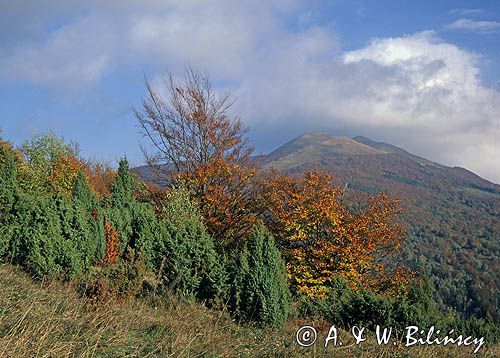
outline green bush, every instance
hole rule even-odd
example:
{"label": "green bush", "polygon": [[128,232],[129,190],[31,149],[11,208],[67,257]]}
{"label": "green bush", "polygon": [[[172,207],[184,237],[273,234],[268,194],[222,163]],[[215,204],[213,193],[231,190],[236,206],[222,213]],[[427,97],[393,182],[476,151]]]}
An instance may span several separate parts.
{"label": "green bush", "polygon": [[5,258],[22,266],[39,279],[46,276],[54,277],[63,274],[74,276],[88,270],[90,266],[99,260],[103,237],[97,236],[95,219],[91,215],[76,199],[63,197],[60,193],[54,196],[44,193],[37,195],[20,192],[16,194],[14,203],[11,205],[10,214],[11,219],[8,225],[3,226],[2,235],[8,226],[12,239],[7,246],[3,248]]}
{"label": "green bush", "polygon": [[128,205],[133,202],[132,189],[132,178],[130,173],[127,158],[120,159],[118,171],[115,180],[111,186],[111,197],[113,202],[113,206],[118,207],[124,207]]}
{"label": "green bush", "polygon": [[80,170],[75,181],[73,189],[72,201],[74,209],[77,213],[72,226],[77,230],[80,228],[86,232],[86,252],[88,263],[94,264],[101,261],[105,253],[106,243],[103,218],[103,210],[101,204],[92,188],[88,182],[87,178],[84,173]]}
{"label": "green bush", "polygon": [[233,276],[231,282],[231,308],[240,320],[258,322],[262,324],[278,327],[282,326],[288,317],[290,306],[290,295],[286,280],[286,273],[280,253],[275,244],[273,236],[262,226],[258,226],[253,231],[250,238],[235,255],[231,271]]}
{"label": "green bush", "polygon": [[120,252],[122,256],[126,255],[127,250],[131,249],[145,256],[148,260],[152,260],[152,244],[157,233],[158,229],[158,221],[150,204],[139,202],[135,199],[132,193],[132,178],[127,161],[125,158],[120,161],[117,175],[114,182],[111,186],[111,198],[105,202],[105,219],[110,221],[117,230],[119,234],[120,242]]}
{"label": "green bush", "polygon": [[72,195],[74,200],[79,202],[87,211],[91,213],[95,209],[99,209],[100,205],[99,201],[95,193],[88,182],[88,180],[83,170],[79,170],[73,186]]}
{"label": "green bush", "polygon": [[317,315],[321,316],[331,323],[349,329],[355,325],[365,327],[370,330],[374,330],[377,325],[394,328],[401,333],[407,326],[415,325],[424,330],[434,326],[442,332],[448,332],[452,329],[456,332],[465,336],[484,337],[490,343],[498,342],[499,332],[498,326],[492,322],[472,317],[464,318],[454,314],[445,315],[438,310],[436,304],[433,300],[433,289],[427,280],[421,284],[410,286],[406,296],[397,298],[382,296],[366,290],[353,290],[341,278],[335,278],[328,299],[311,301],[301,300],[298,314],[305,317]]}
{"label": "green bush", "polygon": [[[53,276],[58,276],[64,273],[74,276],[88,269],[96,260],[98,240],[92,226],[94,221],[84,204],[76,199],[63,197],[59,194],[54,196],[45,191],[39,191],[18,189],[17,180],[17,167],[13,151],[3,144],[0,149],[0,256],[9,261],[19,263],[36,277]],[[44,146],[38,142],[39,146],[28,147],[32,162],[38,164],[44,160],[48,161],[53,157],[43,150]],[[83,188],[80,180],[77,192],[81,194]],[[30,167],[25,171],[34,169]]]}
{"label": "green bush", "polygon": [[16,219],[12,214],[12,209],[16,199],[17,193],[17,170],[13,153],[10,148],[5,144],[0,142],[0,261],[7,254],[13,233],[13,225]]}
{"label": "green bush", "polygon": [[202,299],[215,299],[223,289],[226,279],[224,271],[213,245],[212,239],[206,230],[195,206],[189,199],[187,194],[183,189],[171,191],[163,209],[163,214],[159,224],[158,236],[154,243],[152,260],[154,270],[163,288],[184,293]]}
{"label": "green bush", "polygon": [[424,329],[436,324],[435,318],[440,316],[432,299],[432,292],[429,285],[418,285],[410,287],[407,295],[398,299],[390,297],[379,295],[367,290],[355,290],[348,286],[344,279],[337,277],[332,280],[332,285],[327,299],[310,301],[302,300],[300,306],[300,311],[302,316],[319,315],[331,322],[348,329],[354,325],[359,325],[373,330],[377,325],[402,329],[407,326],[417,324]]}
{"label": "green bush", "polygon": [[61,203],[57,203],[50,197],[35,197],[23,193],[14,206],[13,213],[17,219],[14,230],[15,240],[11,241],[10,254],[13,260],[20,264],[36,277],[41,278],[45,276],[53,277],[61,274],[66,271],[73,275],[80,273],[83,268],[81,256],[76,247],[76,241],[63,237],[63,224],[60,215],[70,209]]}
{"label": "green bush", "polygon": [[139,203],[135,202],[131,207],[130,238],[125,249],[131,249],[144,257],[146,265],[151,268],[153,264],[153,251],[154,243],[157,238],[159,231],[159,222],[155,215],[152,207],[146,203]]}

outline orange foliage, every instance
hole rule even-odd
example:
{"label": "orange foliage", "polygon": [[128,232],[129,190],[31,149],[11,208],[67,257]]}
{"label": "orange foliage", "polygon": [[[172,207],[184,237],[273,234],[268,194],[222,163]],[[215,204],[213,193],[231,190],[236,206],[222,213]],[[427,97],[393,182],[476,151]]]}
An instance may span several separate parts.
{"label": "orange foliage", "polygon": [[116,175],[116,173],[112,168],[105,164],[97,162],[88,161],[86,164],[86,173],[89,183],[97,195],[99,199],[110,194],[110,185],[113,181]]}
{"label": "orange foliage", "polygon": [[60,190],[63,195],[70,195],[72,192],[74,183],[77,176],[79,170],[84,169],[84,165],[79,159],[74,156],[63,156],[58,158],[55,163],[52,167],[50,172],[47,177],[48,182],[54,192]]}
{"label": "orange foliage", "polygon": [[421,281],[418,277],[418,272],[401,266],[396,268],[395,272],[391,274],[382,273],[379,277],[373,278],[375,279],[372,285],[377,291],[382,292],[391,296],[396,297],[406,294],[411,283],[412,284],[421,284]]}
{"label": "orange foliage", "polygon": [[234,101],[229,93],[220,95],[213,90],[209,76],[187,67],[183,83],[177,83],[170,74],[165,83],[170,96],[168,101],[146,81],[147,96],[143,98],[141,111],[133,111],[145,135],[151,142],[155,151],[151,156],[145,152],[147,161],[152,167],[161,168],[161,164],[167,164],[170,170],[157,170],[159,174],[169,183],[172,178],[182,180],[193,193],[193,198],[199,205],[209,231],[220,244],[241,238],[249,229],[255,220],[254,205],[256,201],[252,181],[255,171],[249,164],[253,149],[248,143],[241,121],[237,118],[231,118],[228,112]]}
{"label": "orange foliage", "polygon": [[105,264],[111,265],[115,263],[118,257],[119,251],[119,239],[117,230],[114,229],[110,223],[111,222],[105,221],[106,250],[105,255],[103,260]]}
{"label": "orange foliage", "polygon": [[253,181],[256,172],[255,168],[230,162],[224,158],[214,158],[209,164],[197,166],[192,172],[185,171],[178,174],[178,179],[185,183],[192,191],[202,213],[207,228],[214,238],[227,244],[229,241],[243,237],[256,222],[259,202]]}
{"label": "orange foliage", "polygon": [[152,182],[143,183],[143,190],[134,193],[136,200],[141,201],[148,201],[154,203],[154,207],[156,210],[158,215],[161,215],[162,211],[161,209],[167,199],[170,188],[164,188],[157,184]]}
{"label": "orange foliage", "polygon": [[367,208],[358,214],[350,211],[340,202],[344,191],[334,186],[332,177],[326,174],[315,172],[310,172],[298,179],[287,176],[276,176],[270,180],[271,194],[270,215],[268,219],[269,225],[285,251],[288,274],[292,287],[300,293],[310,298],[322,298],[326,296],[330,281],[336,274],[344,277],[354,287],[369,286],[374,282],[371,278],[385,269],[377,260],[383,254],[397,248],[403,239],[403,228],[393,221],[400,212],[397,208],[398,202],[390,200],[386,195],[382,194],[372,198]]}

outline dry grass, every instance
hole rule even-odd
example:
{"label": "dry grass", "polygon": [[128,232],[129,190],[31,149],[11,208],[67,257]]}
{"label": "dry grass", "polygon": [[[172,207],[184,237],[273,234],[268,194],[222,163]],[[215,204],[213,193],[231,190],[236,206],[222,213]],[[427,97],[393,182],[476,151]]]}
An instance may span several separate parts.
{"label": "dry grass", "polygon": [[[8,265],[2,265],[0,269],[0,357],[109,357],[133,356],[148,357],[232,357],[239,356],[262,357],[313,357],[334,356],[357,357],[470,357],[473,347],[447,347],[425,346],[407,348],[398,346],[380,347],[373,342],[355,346],[352,341],[346,340],[343,346],[323,348],[321,342],[328,328],[321,329],[317,345],[310,348],[299,347],[295,342],[295,330],[303,324],[308,323],[303,320],[290,320],[284,330],[273,330],[239,325],[230,319],[226,312],[211,311],[198,304],[179,298],[172,298],[156,305],[151,300],[131,299],[118,301],[114,299],[94,308],[79,296],[71,285],[56,282],[34,283],[29,277]],[[498,347],[488,349],[483,346],[478,356],[500,356]]]}

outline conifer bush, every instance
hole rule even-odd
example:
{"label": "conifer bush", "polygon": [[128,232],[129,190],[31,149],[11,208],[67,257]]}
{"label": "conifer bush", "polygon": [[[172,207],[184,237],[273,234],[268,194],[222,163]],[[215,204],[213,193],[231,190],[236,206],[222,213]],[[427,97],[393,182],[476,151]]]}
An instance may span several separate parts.
{"label": "conifer bush", "polygon": [[159,224],[158,236],[154,244],[153,264],[154,270],[163,287],[202,299],[211,299],[218,295],[224,285],[226,279],[220,264],[212,239],[206,230],[195,206],[190,200],[187,192],[182,189],[177,189],[170,192],[162,210],[163,214]]}
{"label": "conifer bush", "polygon": [[17,191],[17,168],[11,148],[5,143],[0,142],[0,260],[4,257],[9,249],[10,241],[13,234],[13,225],[15,221],[15,217],[12,214],[12,208],[15,202]]}
{"label": "conifer bush", "polygon": [[14,231],[15,240],[12,240],[11,255],[15,262],[20,264],[36,277],[41,278],[45,276],[56,277],[66,271],[72,275],[80,273],[83,268],[81,257],[73,240],[64,238],[63,229],[60,214],[65,215],[65,211],[69,209],[62,203],[58,203],[50,197],[44,196],[38,197],[22,194],[16,204],[12,213],[18,218]]}
{"label": "conifer bush", "polygon": [[131,236],[128,245],[136,252],[144,257],[146,266],[152,268],[153,252],[154,243],[158,235],[158,229],[159,223],[153,209],[149,204],[136,202],[131,209]]}
{"label": "conifer bush", "polygon": [[83,170],[79,170],[73,187],[72,200],[74,209],[77,213],[74,223],[77,228],[82,227],[87,233],[85,244],[85,259],[87,264],[94,264],[101,261],[104,256],[106,244],[105,241],[105,234],[103,216],[103,210],[100,202],[96,194],[91,187]]}
{"label": "conifer bush", "polygon": [[145,257],[146,263],[151,264],[152,258],[152,244],[158,234],[158,221],[150,204],[139,202],[133,197],[133,182],[126,157],[120,161],[118,171],[114,181],[111,186],[111,197],[106,199],[104,203],[105,208],[104,213],[105,219],[109,221],[117,231],[119,236],[120,248],[119,253],[124,259],[127,254],[127,250],[131,249]]}
{"label": "conifer bush", "polygon": [[94,220],[91,215],[81,202],[75,198],[64,196],[59,192],[52,194],[46,191],[26,191],[17,186],[17,170],[13,152],[5,146],[0,147],[0,200],[1,204],[0,217],[1,226],[0,231],[0,256],[7,260],[21,265],[36,277],[67,275],[74,276],[86,271],[95,262],[98,251],[99,238],[95,234]]}
{"label": "conifer bush", "polygon": [[253,321],[276,327],[282,326],[288,317],[290,305],[290,295],[286,279],[286,271],[279,251],[275,244],[273,236],[262,226],[258,226],[253,231],[248,242],[244,244],[234,258],[232,271],[231,306],[238,318],[244,321]]}

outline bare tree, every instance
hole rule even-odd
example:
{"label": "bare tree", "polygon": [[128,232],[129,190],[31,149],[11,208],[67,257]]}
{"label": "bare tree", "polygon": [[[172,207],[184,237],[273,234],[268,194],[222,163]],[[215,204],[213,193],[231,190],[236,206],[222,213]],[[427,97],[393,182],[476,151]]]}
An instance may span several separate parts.
{"label": "bare tree", "polygon": [[142,111],[133,110],[145,137],[148,138],[154,149],[154,153],[150,155],[143,149],[148,164],[156,167],[160,164],[170,165],[178,172],[192,172],[198,167],[208,165],[216,159],[223,159],[231,163],[246,164],[253,150],[249,145],[245,136],[246,132],[239,118],[229,118],[228,111],[234,102],[229,92],[219,96],[214,92],[209,76],[195,71],[190,67],[186,68],[183,83],[177,83],[170,73],[162,82],[169,98],[164,98],[159,90],[155,89],[146,78],[145,82],[148,95],[142,99]]}
{"label": "bare tree", "polygon": [[256,220],[257,195],[252,180],[255,176],[255,169],[252,165],[251,156],[253,148],[249,145],[245,130],[239,118],[231,118],[228,112],[234,102],[229,92],[219,96],[214,90],[208,75],[199,73],[188,67],[185,72],[184,81],[179,84],[170,74],[162,81],[168,97],[166,98],[145,79],[147,94],[142,100],[142,110],[133,110],[145,137],[152,143],[153,153],[149,154],[143,150],[148,164],[152,166],[163,179],[180,179],[189,185],[204,217],[207,227],[214,237],[226,242],[244,235]]}

